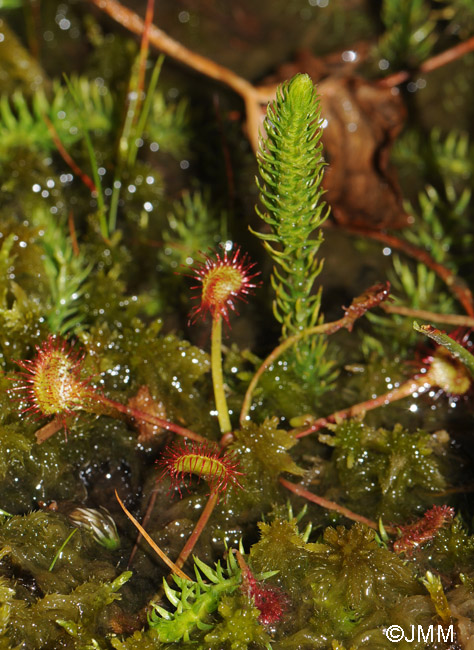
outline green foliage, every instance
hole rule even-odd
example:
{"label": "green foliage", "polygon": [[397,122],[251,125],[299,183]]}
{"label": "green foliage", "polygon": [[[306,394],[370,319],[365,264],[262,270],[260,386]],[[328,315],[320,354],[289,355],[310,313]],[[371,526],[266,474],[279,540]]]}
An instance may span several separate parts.
{"label": "green foliage", "polygon": [[[69,594],[53,593],[46,595],[28,608],[21,601],[17,601],[12,608],[13,619],[9,635],[15,642],[22,641],[33,650],[41,650],[56,642],[56,647],[79,647],[80,642],[83,648],[86,643],[91,643],[95,636],[101,635],[97,623],[98,616],[104,613],[109,605],[121,598],[117,591],[131,576],[131,572],[127,572],[110,582],[102,582],[95,580],[84,582]],[[67,636],[71,636],[78,643],[68,643]]]}
{"label": "green foliage", "polygon": [[422,592],[412,569],[397,556],[379,544],[375,531],[357,523],[348,529],[327,527],[318,542],[306,542],[298,530],[295,521],[276,520],[269,524],[260,524],[261,540],[251,548],[252,564],[256,570],[264,570],[271,566],[279,571],[276,577],[284,590],[290,593],[293,602],[298,603],[298,612],[294,612],[287,632],[295,647],[304,640],[312,648],[328,648],[327,638],[356,638],[360,634],[391,620],[392,607],[402,599]]}
{"label": "green foliage", "polygon": [[56,81],[53,84],[51,100],[41,88],[36,91],[30,103],[19,90],[10,97],[4,94],[0,98],[0,163],[14,155],[20,149],[38,151],[46,153],[55,149],[54,137],[46,122],[45,117],[50,121],[66,149],[82,139],[82,135],[77,125],[87,121],[89,131],[105,133],[110,132],[114,122],[114,108],[113,99],[109,91],[104,87],[83,77],[73,77],[69,83],[80,103],[75,102],[65,86]]}
{"label": "green foliage", "polygon": [[[425,310],[440,313],[453,313],[455,306],[454,301],[451,295],[445,291],[439,278],[435,272],[422,263],[413,264],[397,255],[392,256],[393,269],[389,275],[391,284],[394,304],[415,309]],[[363,334],[363,350],[367,358],[372,350],[386,354],[390,350],[398,354],[402,354],[412,350],[418,339],[413,331],[412,320],[395,314],[388,317],[382,314],[368,313],[367,317],[375,327],[370,334]]]}
{"label": "green foliage", "polygon": [[[314,284],[323,266],[317,255],[323,238],[321,227],[328,215],[321,186],[323,170],[319,100],[309,75],[298,75],[278,88],[276,101],[269,105],[264,125],[268,138],[261,143],[258,159],[260,178],[257,182],[263,209],[257,207],[257,213],[270,228],[270,233],[255,233],[263,241],[275,264],[271,281],[276,294],[274,305],[274,315],[282,325],[282,334],[285,338],[315,325],[320,316],[321,290],[313,294]],[[294,361],[300,378],[313,384],[316,391],[324,390],[331,364],[323,358],[326,345],[321,338],[313,337],[297,344]]]}
{"label": "green foliage", "polygon": [[[49,331],[70,334],[84,350],[84,372],[99,392],[125,405],[141,391],[166,418],[218,441],[206,332],[194,326],[188,343],[182,336],[190,303],[174,270],[229,235],[247,250],[246,224],[221,213],[220,206],[231,205],[240,216],[254,200],[242,184],[254,164],[237,122],[220,134],[205,110],[198,130],[201,92],[188,96],[171,65],[164,84],[174,92],[157,89],[160,62],[150,72],[142,95],[133,61],[138,41],[111,33],[112,25],[80,3],[66,2],[23,3],[28,18],[41,18],[41,52],[37,62],[10,33],[2,16],[0,126],[1,191],[4,204],[0,212],[0,355],[5,371],[0,380],[0,650],[159,650],[279,650],[408,649],[408,643],[392,644],[383,634],[388,625],[431,624],[435,610],[418,578],[429,569],[441,572],[445,585],[456,585],[462,570],[466,587],[445,592],[454,614],[470,630],[474,549],[469,501],[463,500],[465,525],[459,518],[401,560],[373,531],[358,524],[343,529],[324,526],[341,518],[312,503],[307,509],[308,525],[302,532],[291,512],[286,519],[288,492],[278,479],[285,474],[309,490],[367,516],[405,524],[439,500],[455,499],[464,457],[452,468],[457,484],[450,485],[450,428],[469,433],[468,400],[457,402],[455,411],[442,400],[434,405],[427,393],[417,400],[417,414],[400,405],[402,426],[392,423],[395,406],[369,413],[366,422],[384,423],[383,430],[353,420],[335,425],[332,432],[298,439],[289,428],[391,389],[412,367],[415,335],[410,318],[373,316],[363,340],[368,364],[352,381],[341,375],[337,390],[327,391],[336,357],[360,371],[360,347],[354,333],[338,332],[330,359],[323,338],[307,339],[265,371],[254,394],[250,420],[223,440],[238,460],[242,490],[230,486],[215,508],[200,540],[195,580],[165,583],[168,604],[156,603],[146,626],[144,610],[163,579],[164,567],[138,548],[133,577],[118,603],[118,590],[128,577],[115,569],[127,560],[133,535],[112,497],[115,486],[153,536],[174,559],[202,514],[208,490],[203,482],[181,500],[172,500],[155,466],[173,434],[158,430],[144,442],[134,419],[82,414],[67,419],[68,428],[38,445],[34,434],[41,425],[26,414],[24,392],[17,403],[9,399],[15,359],[30,359]],[[267,139],[259,152],[261,239],[271,259],[274,311],[284,339],[321,322],[322,225],[327,216],[322,187],[321,115],[311,78],[300,74],[280,88],[266,118]],[[443,99],[427,107],[424,92],[418,92],[408,131],[395,147],[394,155],[415,224],[396,235],[429,254],[469,284],[472,280],[472,204],[473,150],[467,134],[442,123]],[[470,36],[473,12],[470,0],[385,0],[378,58],[387,58],[389,73],[398,67],[413,70],[432,53]],[[233,418],[239,413],[244,390],[272,341],[257,302],[257,309],[237,321],[224,344],[226,386]],[[429,265],[394,256],[393,293],[397,302],[412,308],[451,313],[458,305]],[[320,51],[329,53],[337,33],[348,48],[347,33],[369,34],[374,17],[357,9],[278,0],[271,8],[300,21],[318,13],[318,25],[335,27]],[[272,585],[259,594],[282,594],[283,617],[267,625],[233,554],[215,566],[225,540],[249,539],[252,570],[272,573]],[[124,542],[119,550],[101,548],[86,530],[73,527],[73,508],[95,522],[103,504],[109,507]],[[468,122],[470,77],[466,72],[457,87],[445,84],[439,93]],[[48,118],[67,151],[84,171],[94,170],[97,197],[68,168],[44,119]],[[61,65],[56,53],[65,44],[84,77],[71,76],[69,82],[47,80]],[[364,258],[351,287],[376,272],[385,273],[385,266]],[[215,165],[217,134],[230,155],[225,165]],[[330,309],[351,302],[337,292],[324,294]],[[32,51],[36,43],[33,24],[20,30]],[[189,170],[181,169],[174,158],[188,157],[192,146],[193,160]],[[224,114],[230,117],[235,108],[231,94],[222,99]],[[78,248],[65,220],[71,212],[77,229]],[[232,194],[221,177],[232,167]],[[188,27],[195,36],[198,23],[192,10]],[[426,80],[428,95],[441,72]],[[423,130],[436,120],[440,124],[427,137]],[[291,494],[293,506],[299,510],[302,498]],[[467,107],[462,107],[461,84],[465,85]],[[20,12],[11,16],[19,26]]]}
{"label": "green foliage", "polygon": [[[194,628],[201,630],[210,630],[213,626],[207,622],[209,615],[215,612],[223,595],[233,593],[240,583],[241,573],[234,555],[229,552],[224,569],[218,561],[214,570],[195,557],[195,566],[196,582],[191,582],[178,576],[172,575],[179,590],[172,589],[164,579],[163,584],[165,594],[175,611],[170,612],[155,603],[149,618],[149,624],[151,628],[157,631],[159,640],[168,642],[189,641]],[[205,582],[203,577],[210,581]]]}
{"label": "green foliage", "polygon": [[168,221],[169,229],[163,232],[163,247],[159,254],[159,258],[165,268],[168,268],[175,272],[182,265],[189,266],[189,259],[195,257],[199,251],[206,251],[225,238],[222,220],[210,206],[211,198],[208,193],[197,192],[185,192],[180,200],[173,202],[172,210],[168,215]]}
{"label": "green foliage", "polygon": [[259,522],[259,527],[261,534],[261,538],[258,543],[253,545],[250,552],[250,560],[256,571],[264,571],[273,570],[278,571],[276,578],[285,591],[307,603],[311,601],[311,594],[303,588],[307,581],[313,547],[306,542],[304,534],[300,533],[296,520],[277,519],[270,523]]}
{"label": "green foliage", "polygon": [[242,429],[235,431],[235,441],[231,447],[236,453],[243,476],[238,478],[244,490],[232,490],[232,503],[236,505],[251,507],[256,499],[263,505],[263,503],[270,505],[278,498],[278,479],[281,474],[286,472],[300,477],[305,473],[293,460],[288,451],[296,445],[296,440],[293,435],[283,429],[278,428],[278,418],[268,418],[260,425],[250,422]]}
{"label": "green foliage", "polygon": [[48,323],[52,333],[64,334],[70,330],[75,330],[85,317],[84,313],[80,314],[80,301],[86,290],[85,282],[89,276],[93,267],[92,263],[86,261],[84,254],[81,250],[75,251],[71,241],[71,237],[65,234],[66,226],[63,218],[62,223],[45,207],[34,212],[31,216],[31,221],[40,231],[41,241],[44,251],[44,268],[49,281],[51,297],[51,305],[48,317]]}
{"label": "green foliage", "polygon": [[[64,516],[55,513],[38,511],[25,516],[15,516],[3,521],[0,527],[0,572],[0,648],[10,648],[5,644],[8,639],[12,646],[26,647],[36,650],[53,647],[79,648],[101,633],[99,619],[107,620],[107,606],[121,597],[116,593],[131,576],[129,571],[117,577],[114,565],[90,559],[79,532],[64,548],[53,570],[48,570],[48,565],[71,528]],[[68,641],[69,636],[74,637],[81,645]]]}
{"label": "green foliage", "polygon": [[146,135],[148,140],[159,145],[159,150],[168,153],[177,158],[186,154],[189,149],[189,142],[191,134],[190,121],[190,113],[187,99],[183,98],[173,102],[167,101],[163,93],[157,92],[153,96],[150,113],[146,126]]}
{"label": "green foliage", "polygon": [[474,28],[474,7],[471,0],[437,0],[440,8],[436,7],[441,15],[441,19],[449,21],[450,24],[448,30],[449,32],[456,33],[462,38],[467,38],[472,35]]}
{"label": "green foliage", "polygon": [[[2,352],[2,357],[10,359],[12,355],[18,355],[18,359],[24,356],[28,347],[41,336],[44,326],[41,306],[36,296],[24,290],[12,277],[11,273],[12,269],[16,271],[23,270],[20,260],[19,252],[21,249],[18,245],[19,236],[12,231],[9,235],[6,227],[5,236],[2,240],[0,250],[0,345]],[[31,244],[31,233],[27,234],[18,229],[18,233],[26,237],[20,241]],[[42,263],[34,253],[29,261],[35,260],[37,265]],[[38,266],[36,266],[35,272],[37,285],[38,283]],[[29,245],[29,251],[35,247]]]}
{"label": "green foliage", "polygon": [[218,613],[223,620],[214,627],[204,638],[205,643],[213,650],[222,650],[227,647],[231,650],[247,650],[251,648],[265,648],[271,650],[270,637],[258,620],[260,612],[243,594],[232,597],[224,596],[219,600]]}
{"label": "green foliage", "polygon": [[325,627],[328,634],[347,636],[370,611],[372,618],[378,609],[382,617],[403,595],[415,594],[418,588],[411,569],[401,560],[387,549],[380,547],[376,540],[376,532],[357,523],[349,529],[342,527],[325,529],[321,543],[314,545],[315,554],[311,559],[311,587],[317,616],[322,619],[321,625]]}
{"label": "green foliage", "polygon": [[[110,396],[124,402],[142,386],[146,385],[155,399],[164,403],[168,418],[192,423],[195,430],[204,430],[208,438],[212,437],[212,419],[209,413],[202,408],[202,397],[209,389],[205,379],[210,369],[209,355],[204,351],[179,338],[175,334],[160,335],[162,324],[158,319],[149,325],[139,318],[132,318],[128,324],[123,316],[121,326],[114,330],[105,325],[91,328],[91,334],[84,334],[83,339],[92,360],[100,354],[100,370],[103,374],[103,382]],[[91,372],[97,372],[98,368],[92,365]]]}
{"label": "green foliage", "polygon": [[462,344],[455,340],[445,333],[429,325],[423,326],[420,327],[416,322],[413,325],[415,330],[428,336],[432,339],[439,345],[444,347],[454,359],[458,359],[465,367],[472,377],[474,377],[474,355],[465,348]]}
{"label": "green foliage", "polygon": [[422,555],[429,562],[429,566],[441,572],[459,572],[460,570],[467,571],[474,569],[474,536],[469,534],[465,526],[458,516],[456,517],[450,526],[441,528],[433,539],[428,542],[423,548]]}
{"label": "green foliage", "polygon": [[443,456],[447,451],[438,449],[432,436],[424,431],[410,432],[397,425],[393,430],[375,429],[355,420],[349,420],[333,426],[334,436],[320,434],[320,440],[334,447],[332,459],[342,488],[346,497],[357,511],[381,516],[386,520],[403,520],[420,509],[423,503],[428,504],[432,503],[433,493],[444,489],[446,482],[444,475],[446,464]]}
{"label": "green foliage", "polygon": [[[428,145],[410,131],[397,147],[395,159],[400,166],[408,165],[411,175],[414,167],[421,167],[428,178],[430,169],[435,169],[440,182],[440,190],[429,184],[418,195],[416,203],[406,202],[406,210],[415,218],[415,227],[411,226],[402,232],[403,239],[423,251],[427,251],[435,263],[441,264],[457,275],[469,255],[473,240],[471,229],[471,191],[465,182],[473,176],[473,153],[467,135],[452,131],[443,136],[439,129],[433,129]],[[441,313],[453,313],[457,305],[436,272],[421,262],[415,263],[393,255],[393,270],[389,277],[392,285],[392,294],[396,303],[407,307]],[[388,345],[395,352],[407,352],[414,344],[416,340],[411,330],[412,322],[395,314],[389,318],[379,314],[368,313],[368,319],[376,325],[377,341],[370,334],[364,337],[363,347],[366,354],[380,344],[380,338],[386,338],[385,349]],[[430,162],[426,164],[426,155]]]}
{"label": "green foliage", "polygon": [[388,61],[391,67],[397,69],[415,67],[428,57],[436,40],[434,32],[436,25],[436,20],[430,10],[429,3],[424,0],[384,0],[382,8],[382,20],[385,27],[385,31],[379,41],[378,48],[378,55]]}
{"label": "green foliage", "polygon": [[160,640],[159,642],[157,631],[153,629],[147,629],[146,631],[142,630],[138,630],[123,640],[116,638],[110,639],[110,643],[115,650],[156,650],[161,647]]}
{"label": "green foliage", "polygon": [[21,0],[0,0],[0,9],[14,9],[21,8],[23,5],[23,1]]}
{"label": "green foliage", "polygon": [[246,468],[246,473],[257,476],[263,472],[275,479],[282,473],[286,472],[301,476],[305,471],[298,467],[287,451],[298,443],[293,435],[285,430],[278,428],[278,418],[267,418],[261,425],[250,422],[242,429],[235,432],[236,441],[232,448],[239,452],[240,461]]}

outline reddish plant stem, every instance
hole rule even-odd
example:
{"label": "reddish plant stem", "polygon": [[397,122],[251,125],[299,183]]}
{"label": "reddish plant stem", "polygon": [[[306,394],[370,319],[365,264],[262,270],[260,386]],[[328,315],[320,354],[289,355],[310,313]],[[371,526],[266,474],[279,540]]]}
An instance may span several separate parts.
{"label": "reddish plant stem", "polygon": [[71,244],[73,251],[75,257],[78,257],[80,253],[75,226],[74,221],[73,211],[70,209],[68,216],[68,226],[71,240]]}
{"label": "reddish plant stem", "polygon": [[35,436],[37,444],[41,444],[65,427],[63,418],[56,416],[55,418],[39,429],[35,432]]}
{"label": "reddish plant stem", "polygon": [[[247,129],[249,138],[255,151],[258,149],[258,133],[261,120],[261,113],[260,106],[267,103],[275,95],[276,85],[269,88],[263,87],[259,88],[254,86],[248,81],[231,70],[187,48],[154,25],[151,25],[149,39],[151,44],[159,50],[176,60],[211,78],[221,82],[230,87],[241,96],[245,104],[247,120]],[[125,7],[116,0],[89,0],[94,4],[131,32],[141,36],[145,28],[145,24],[138,14]]]}
{"label": "reddish plant stem", "polygon": [[73,172],[79,177],[92,193],[96,193],[97,189],[92,179],[78,166],[64,147],[54,126],[50,119],[45,115],[42,116],[52,137],[56,147],[60,155]]}
{"label": "reddish plant stem", "polygon": [[150,27],[152,24],[154,12],[154,0],[148,0],[140,48],[139,61],[139,68],[137,84],[137,101],[136,114],[139,115],[139,107],[141,103],[141,97],[144,91],[146,66],[149,48],[149,35]]}
{"label": "reddish plant stem", "polygon": [[209,495],[209,498],[191,534],[179,555],[175,563],[177,567],[181,568],[184,564],[193,550],[211,515],[218,501],[218,495],[216,490]]}
{"label": "reddish plant stem", "polygon": [[467,316],[455,314],[441,314],[425,310],[418,309],[414,309],[407,307],[388,303],[384,303],[381,307],[385,312],[398,314],[411,317],[412,318],[420,318],[429,321],[444,323],[452,325],[474,329],[474,318]]}
{"label": "reddish plant stem", "polygon": [[433,386],[428,377],[425,375],[412,378],[396,388],[386,393],[371,399],[354,405],[346,409],[341,410],[332,414],[327,417],[320,418],[314,422],[311,426],[304,430],[297,433],[294,437],[299,438],[304,437],[327,426],[341,420],[362,415],[367,411],[380,407],[409,396],[418,391],[425,392],[428,388]]}
{"label": "reddish plant stem", "polygon": [[[258,137],[261,120],[261,106],[266,104],[274,98],[277,85],[256,87],[229,69],[216,63],[210,59],[192,51],[170,37],[163,31],[152,25],[150,29],[150,43],[164,53],[205,75],[227,85],[241,96],[245,104],[247,134],[254,150],[258,151]],[[141,35],[145,28],[145,23],[139,16],[116,0],[89,0],[94,4],[131,32]],[[455,46],[435,56],[421,64],[417,73],[427,73],[465,55],[474,49],[474,36],[466,41]],[[414,73],[406,71],[402,71],[378,81],[381,86],[392,87],[405,81]]]}
{"label": "reddish plant stem", "polygon": [[[146,422],[176,434],[202,443],[207,442],[206,438],[186,428],[148,413],[122,404],[104,396],[99,393],[92,392],[90,396],[91,404],[95,403],[99,403],[105,406],[109,409],[122,413],[129,417]],[[62,428],[64,427],[64,419],[57,417],[35,433],[38,445],[42,443]],[[98,409],[90,407],[90,409],[82,409],[90,412],[98,413]]]}
{"label": "reddish plant stem", "polygon": [[248,414],[251,406],[253,392],[261,376],[275,361],[280,356],[289,348],[300,340],[305,337],[316,335],[330,335],[338,331],[343,327],[351,331],[356,320],[364,315],[367,310],[377,306],[387,299],[391,285],[388,283],[378,283],[372,286],[360,295],[353,299],[351,305],[347,308],[343,307],[345,313],[343,318],[329,323],[324,323],[304,330],[286,339],[272,351],[272,352],[263,362],[256,372],[249,385],[244,398],[240,415],[240,423],[242,427],[248,418]]}
{"label": "reddish plant stem", "polygon": [[454,46],[428,59],[420,65],[416,71],[400,71],[381,79],[376,83],[383,87],[393,87],[405,82],[415,74],[425,74],[450,63],[462,57],[470,52],[474,51],[474,36],[465,41]]}
{"label": "reddish plant stem", "polygon": [[421,262],[434,271],[445,283],[462,305],[466,312],[470,317],[474,317],[474,299],[472,293],[462,280],[456,276],[453,272],[441,264],[435,262],[426,250],[413,245],[393,235],[382,232],[360,227],[348,226],[344,226],[344,229],[354,234],[359,235],[366,236],[386,244],[391,247],[400,250],[409,256]]}
{"label": "reddish plant stem", "polygon": [[304,337],[314,335],[329,335],[337,331],[346,325],[346,316],[336,321],[316,326],[308,329],[302,332],[292,336],[286,339],[272,351],[262,363],[254,375],[247,389],[243,402],[240,415],[240,423],[242,427],[247,420],[251,405],[253,393],[262,374],[289,348]]}
{"label": "reddish plant stem", "polygon": [[[321,507],[326,509],[335,511],[351,520],[362,523],[373,529],[378,530],[378,526],[377,523],[367,518],[352,511],[347,508],[325,498],[308,491],[300,486],[290,482],[280,477],[279,482],[286,488],[299,496],[319,505]],[[391,534],[395,534],[396,530],[392,527],[383,525],[386,531]]]}
{"label": "reddish plant stem", "polygon": [[200,442],[207,442],[207,439],[200,435],[186,428],[142,411],[122,404],[97,393],[96,397],[100,403],[105,405],[130,417],[147,422],[151,424],[173,432],[181,436]]}
{"label": "reddish plant stem", "polygon": [[[243,96],[247,93],[256,94],[256,91],[252,84],[224,66],[220,65],[206,57],[194,52],[172,38],[163,31],[154,25],[150,25],[149,42],[164,53],[205,75],[226,84]],[[130,31],[138,35],[142,34],[146,25],[139,15],[127,8],[116,0],[89,0],[100,9],[108,14],[115,20]]]}

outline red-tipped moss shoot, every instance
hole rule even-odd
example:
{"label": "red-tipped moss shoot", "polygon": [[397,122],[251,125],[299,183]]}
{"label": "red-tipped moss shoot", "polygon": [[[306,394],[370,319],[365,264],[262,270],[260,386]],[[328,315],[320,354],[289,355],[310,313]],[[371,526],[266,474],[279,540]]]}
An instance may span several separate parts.
{"label": "red-tipped moss shoot", "polygon": [[182,497],[181,485],[186,483],[188,488],[194,475],[200,480],[205,480],[209,485],[211,494],[221,495],[227,488],[230,483],[242,487],[238,481],[238,476],[243,474],[238,471],[238,463],[233,452],[222,451],[218,446],[212,443],[205,443],[199,444],[194,443],[190,444],[174,444],[167,448],[163,456],[157,463],[164,468],[161,478],[168,474],[171,480],[171,489],[177,489]]}
{"label": "red-tipped moss shoot", "polygon": [[234,302],[238,299],[243,300],[258,286],[253,280],[260,274],[253,271],[255,264],[249,261],[247,254],[242,255],[238,247],[230,256],[225,248],[223,255],[215,252],[213,257],[208,256],[193,269],[194,276],[201,284],[195,285],[191,289],[200,289],[200,296],[192,296],[200,302],[192,309],[190,316],[190,322],[195,322],[199,315],[205,316],[208,311],[212,316],[211,351],[211,366],[215,400],[219,424],[222,435],[232,430],[224,388],[221,351],[222,341],[222,318],[229,324],[229,310],[236,311]]}
{"label": "red-tipped moss shoot", "polygon": [[141,420],[199,442],[206,440],[197,433],[151,414],[117,402],[104,396],[90,385],[90,378],[86,379],[81,378],[82,363],[84,356],[63,339],[52,335],[40,346],[36,346],[36,356],[31,360],[21,360],[16,362],[24,372],[18,372],[16,377],[20,384],[10,390],[24,392],[28,404],[21,412],[34,414],[38,418],[47,418],[54,415],[66,429],[66,418],[78,411],[83,411],[111,415],[117,411],[137,420]]}
{"label": "red-tipped moss shoot", "polygon": [[398,554],[403,553],[410,555],[418,548],[430,541],[443,527],[451,523],[455,515],[455,509],[446,505],[440,506],[436,505],[424,513],[423,517],[408,525],[399,527],[401,535],[399,539],[394,542],[393,549]]}

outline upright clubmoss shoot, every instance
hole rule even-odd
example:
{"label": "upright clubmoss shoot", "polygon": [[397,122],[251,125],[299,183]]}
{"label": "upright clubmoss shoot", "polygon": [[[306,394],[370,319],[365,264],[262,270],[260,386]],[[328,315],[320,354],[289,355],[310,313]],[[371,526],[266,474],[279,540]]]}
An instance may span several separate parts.
{"label": "upright clubmoss shoot", "polygon": [[[311,78],[306,74],[300,74],[278,87],[276,100],[268,106],[264,124],[266,139],[262,138],[258,154],[260,202],[257,213],[270,228],[270,232],[254,233],[262,240],[274,263],[271,281],[275,294],[273,309],[275,317],[282,324],[282,338],[284,339],[314,326],[320,321],[321,289],[314,291],[315,282],[322,269],[323,263],[317,256],[323,240],[321,227],[328,216],[328,209],[323,199],[322,179],[325,162],[322,156],[322,127],[319,100]],[[320,392],[324,390],[332,364],[323,357],[327,345],[320,336],[298,342],[295,353],[290,355],[292,365],[303,380],[312,384],[313,391]]]}

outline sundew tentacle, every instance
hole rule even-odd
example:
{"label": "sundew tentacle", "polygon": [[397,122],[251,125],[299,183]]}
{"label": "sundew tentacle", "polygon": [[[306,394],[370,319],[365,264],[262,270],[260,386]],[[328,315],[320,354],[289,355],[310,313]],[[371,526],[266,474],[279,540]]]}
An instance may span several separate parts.
{"label": "sundew tentacle", "polygon": [[211,312],[213,319],[220,315],[229,325],[229,310],[236,311],[234,302],[238,299],[245,301],[246,297],[260,284],[253,280],[261,273],[253,270],[256,264],[250,262],[247,254],[242,254],[239,247],[230,255],[225,248],[221,256],[218,251],[205,256],[193,269],[193,277],[201,284],[195,285],[191,289],[200,291],[200,295],[196,295],[192,297],[200,303],[194,306],[190,314],[190,322],[194,323],[199,315],[205,316],[207,312]]}
{"label": "sundew tentacle", "polygon": [[32,412],[38,419],[54,415],[59,416],[63,419],[74,412],[86,408],[93,394],[93,389],[89,386],[90,378],[86,380],[81,378],[81,367],[84,356],[66,341],[59,337],[51,335],[41,346],[36,346],[36,355],[34,359],[16,361],[17,365],[25,372],[18,372],[16,376],[20,381],[20,385],[11,391],[23,391],[29,404],[23,409],[24,413]]}
{"label": "sundew tentacle", "polygon": [[193,476],[197,476],[199,480],[203,479],[209,484],[210,492],[219,494],[225,492],[230,482],[242,488],[237,477],[243,473],[237,470],[238,463],[233,452],[227,452],[220,450],[216,444],[207,443],[174,445],[167,449],[164,456],[157,463],[165,468],[161,478],[167,474],[171,477],[171,489],[177,489],[182,497],[181,486],[184,482],[189,488]]}

